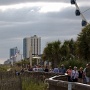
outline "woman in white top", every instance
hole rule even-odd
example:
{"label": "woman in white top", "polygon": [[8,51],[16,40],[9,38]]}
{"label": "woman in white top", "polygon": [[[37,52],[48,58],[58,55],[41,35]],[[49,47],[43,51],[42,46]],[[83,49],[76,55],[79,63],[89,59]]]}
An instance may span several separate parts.
{"label": "woman in white top", "polygon": [[76,66],[74,66],[74,70],[72,70],[71,77],[73,82],[78,82],[78,78],[79,74]]}

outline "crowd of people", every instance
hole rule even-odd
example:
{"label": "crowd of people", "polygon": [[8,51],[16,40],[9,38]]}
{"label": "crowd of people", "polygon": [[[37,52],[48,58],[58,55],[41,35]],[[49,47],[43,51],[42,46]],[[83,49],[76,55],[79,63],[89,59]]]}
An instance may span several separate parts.
{"label": "crowd of people", "polygon": [[66,72],[68,76],[68,81],[71,82],[78,82],[86,84],[89,84],[90,86],[90,63],[86,64],[86,66],[84,69],[81,67],[80,66],[79,71],[75,65],[73,70],[71,66],[69,66],[69,67],[66,71]]}
{"label": "crowd of people", "polygon": [[[90,84],[90,63],[86,64],[86,67],[84,68],[80,67],[78,70],[76,66],[75,65],[73,69],[70,65],[67,70],[64,65],[63,63],[60,68],[56,67],[52,69],[51,70],[48,66],[44,67],[41,67],[43,66],[37,65],[32,67],[28,66],[28,71],[41,72],[47,72],[58,73],[64,75],[66,74],[68,77],[68,81],[71,82],[78,82],[86,84]],[[24,69],[22,69],[21,72],[24,72]]]}

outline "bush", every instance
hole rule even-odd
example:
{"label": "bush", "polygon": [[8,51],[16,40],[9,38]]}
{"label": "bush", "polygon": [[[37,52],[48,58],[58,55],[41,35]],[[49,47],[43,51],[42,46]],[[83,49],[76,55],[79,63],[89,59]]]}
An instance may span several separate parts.
{"label": "bush", "polygon": [[28,78],[28,79],[23,80],[22,85],[22,90],[44,90],[45,86],[46,85],[42,82],[38,81],[36,82],[34,79],[32,80]]}
{"label": "bush", "polygon": [[64,65],[66,69],[70,66],[72,66],[72,68],[75,66],[77,66],[78,69],[81,67],[85,68],[86,64],[87,63],[83,60],[78,60],[72,59],[74,60],[69,60],[61,62],[61,64],[59,66],[62,64],[64,64]]}

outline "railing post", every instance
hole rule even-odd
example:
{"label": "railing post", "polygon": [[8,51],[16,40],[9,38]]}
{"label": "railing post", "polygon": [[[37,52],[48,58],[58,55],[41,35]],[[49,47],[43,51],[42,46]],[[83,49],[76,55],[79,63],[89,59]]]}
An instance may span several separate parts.
{"label": "railing post", "polygon": [[72,90],[72,82],[68,82],[68,90]]}

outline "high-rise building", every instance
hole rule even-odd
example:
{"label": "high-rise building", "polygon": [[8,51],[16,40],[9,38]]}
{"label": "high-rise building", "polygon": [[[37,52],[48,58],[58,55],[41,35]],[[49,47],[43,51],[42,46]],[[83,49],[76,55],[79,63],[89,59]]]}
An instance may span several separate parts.
{"label": "high-rise building", "polygon": [[29,58],[31,56],[29,55],[37,56],[41,54],[41,37],[38,37],[35,35],[31,37],[27,37],[23,39],[23,57],[25,58]]}
{"label": "high-rise building", "polygon": [[[20,49],[19,51],[17,47],[13,47],[15,48],[11,48],[10,51],[10,61],[12,64],[12,66],[14,62],[21,60],[20,55],[21,57],[20,53]],[[19,57],[19,58],[18,59],[18,57]]]}
{"label": "high-rise building", "polygon": [[20,52],[17,47],[13,47],[15,48],[11,48],[10,51],[10,58],[15,56],[16,54],[16,53]]}

